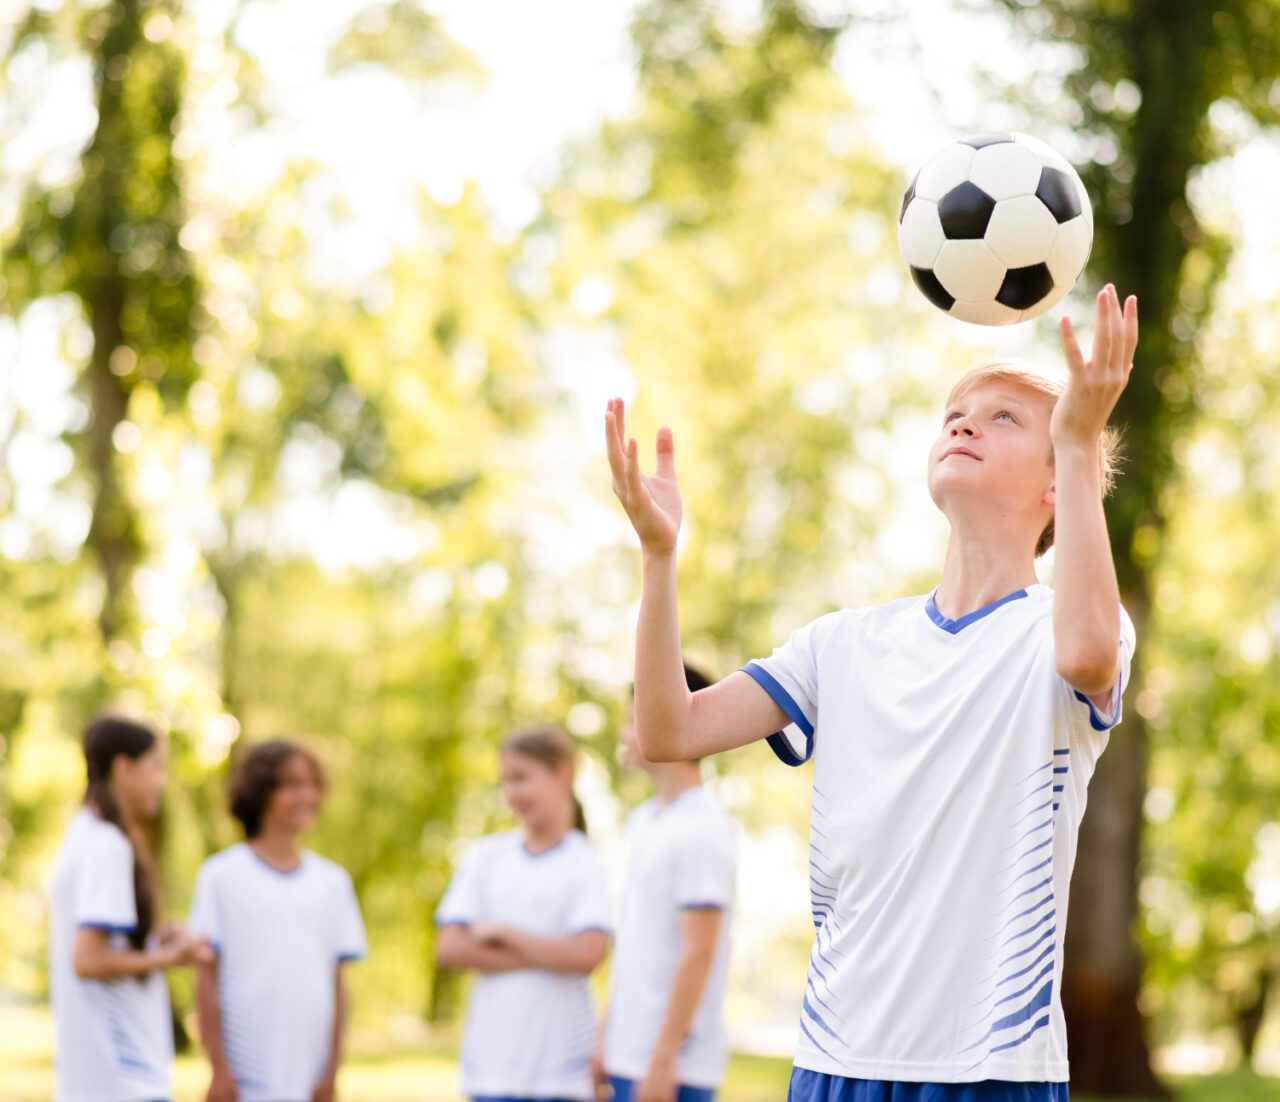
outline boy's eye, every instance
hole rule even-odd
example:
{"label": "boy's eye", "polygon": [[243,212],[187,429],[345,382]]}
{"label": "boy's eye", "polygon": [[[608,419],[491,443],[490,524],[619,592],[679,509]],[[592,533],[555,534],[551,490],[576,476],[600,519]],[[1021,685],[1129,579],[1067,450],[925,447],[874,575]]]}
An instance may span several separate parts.
{"label": "boy's eye", "polygon": [[995,415],[995,419],[1007,418],[1008,419],[1016,422],[1016,420],[1010,412],[1006,410],[1000,410]]}
{"label": "boy's eye", "polygon": [[950,411],[944,418],[944,425],[961,416],[958,411]]}

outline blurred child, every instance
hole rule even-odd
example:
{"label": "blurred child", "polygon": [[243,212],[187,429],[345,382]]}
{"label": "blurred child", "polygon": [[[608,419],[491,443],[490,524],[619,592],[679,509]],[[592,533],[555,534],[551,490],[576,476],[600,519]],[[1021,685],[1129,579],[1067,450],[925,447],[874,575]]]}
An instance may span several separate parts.
{"label": "blurred child", "polygon": [[301,836],[312,826],[321,807],[326,781],[319,762],[306,748],[286,740],[270,740],[251,747],[236,767],[230,786],[230,811],[242,826],[246,840],[208,858],[198,874],[190,919],[191,928],[210,938],[216,957],[197,969],[197,1000],[201,1038],[213,1068],[207,1102],[333,1102],[347,1009],[342,965],[367,955],[365,935],[351,876],[336,864],[301,847]]}
{"label": "blurred child", "polygon": [[55,1102],[154,1102],[172,1095],[173,1028],[164,969],[191,963],[209,954],[209,947],[172,922],[156,925],[159,908],[156,874],[140,827],[157,818],[166,781],[166,746],[149,727],[114,715],[100,715],[89,724],[82,739],[88,779],[84,803],[71,821],[56,860],[51,904],[50,957],[51,1000],[56,1032]]}
{"label": "blurred child", "polygon": [[[641,474],[636,441],[625,439],[622,402],[610,402],[605,430],[613,484],[643,545],[643,591],[637,632],[635,707],[637,738],[646,758],[663,761],[695,758],[763,739],[791,766],[814,759],[810,854],[811,906],[816,930],[800,1017],[800,1037],[788,1098],[798,1102],[1065,1102],[1069,1075],[1060,988],[1069,883],[1088,780],[1116,722],[1135,644],[1132,624],[1120,605],[1103,504],[1110,473],[1109,416],[1128,380],[1137,339],[1136,299],[1123,305],[1110,284],[1098,296],[1093,358],[1086,362],[1067,318],[1060,328],[1069,377],[1065,385],[1012,364],[991,364],[962,376],[948,397],[926,465],[928,490],[951,529],[937,588],[883,606],[834,611],[795,631],[785,644],[710,688],[691,694],[682,675],[675,556],[682,511],[670,431],[660,429],[656,475]],[[1055,589],[1038,584],[1034,560],[1055,546]]]}
{"label": "blurred child", "polygon": [[482,838],[470,847],[438,909],[437,963],[440,967],[474,970],[461,1055],[463,1092],[474,1102],[546,1101],[587,1102],[595,1096],[589,1066],[597,1027],[586,979],[605,957],[611,923],[605,869],[587,837],[581,808],[573,793],[575,748],[571,737],[556,727],[537,727],[512,733],[500,745],[500,761],[503,795],[520,822],[519,829]]}
{"label": "blurred child", "polygon": [[[734,895],[735,847],[731,818],[708,799],[703,788],[700,761],[649,762],[639,750],[631,723],[620,732],[625,765],[651,775],[657,794],[630,814],[626,829],[629,852],[624,906],[612,964],[608,1013],[593,1068],[598,1086],[610,1086],[614,1102],[711,1102],[723,1078],[729,1052],[721,1013],[728,973],[729,934]],[[707,687],[711,682],[686,664],[685,681],[691,693]]]}

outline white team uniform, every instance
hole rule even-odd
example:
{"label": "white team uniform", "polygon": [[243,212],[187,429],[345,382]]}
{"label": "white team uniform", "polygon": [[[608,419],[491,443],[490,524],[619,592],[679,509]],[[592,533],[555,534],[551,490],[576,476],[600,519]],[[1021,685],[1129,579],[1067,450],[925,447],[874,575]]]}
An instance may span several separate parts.
{"label": "white team uniform", "polygon": [[[598,1026],[585,976],[561,974],[539,969],[523,969],[509,972],[477,975],[470,990],[461,1054],[462,1088],[465,1095],[588,1100],[595,1098],[588,1068]],[[469,848],[436,912],[436,925],[470,925],[480,921],[506,924],[545,937],[565,937],[591,930],[612,930],[605,868],[592,845],[581,832],[572,831],[552,849],[531,855],[519,830],[481,838]]]}
{"label": "white team uniform", "polygon": [[312,852],[303,852],[299,866],[288,872],[277,871],[242,842],[207,858],[198,874],[189,922],[191,932],[208,938],[218,952],[218,1007],[223,1047],[243,1102],[309,1102],[331,1055],[335,1007],[335,970],[341,962],[366,956],[367,948],[360,911],[350,876],[338,865]]}
{"label": "white team uniform", "polygon": [[1105,716],[1057,675],[1054,658],[1053,592],[1035,584],[958,620],[944,619],[928,595],[863,610],[835,611],[798,630],[770,656],[745,667],[794,722],[768,741],[786,763],[815,760],[810,854],[812,908],[816,930],[801,1013],[797,1067],[843,1077],[924,1082],[1067,1081],[1066,1031],[1059,998],[1068,889],[1088,781],[1119,715],[1134,646],[1133,624],[1119,611],[1122,671]]}
{"label": "white team uniform", "polygon": [[611,986],[604,1061],[608,1074],[624,1079],[643,1080],[668,1009],[673,979],[682,949],[678,923],[682,911],[713,907],[724,913],[714,957],[701,998],[677,1061],[677,1082],[690,1087],[713,1088],[720,1086],[727,1061],[728,1047],[721,1013],[728,973],[729,940],[735,876],[735,844],[732,821],[725,812],[710,802],[701,785],[684,791],[666,806],[654,797],[638,807],[629,817],[626,829],[629,854],[623,912],[611,965]]}
{"label": "white team uniform", "polygon": [[77,978],[71,961],[77,929],[87,927],[109,931],[112,949],[130,950],[126,935],[136,927],[132,847],[123,832],[83,806],[71,821],[55,862],[50,919],[50,985],[56,1037],[55,1102],[146,1102],[169,1097],[172,1089],[173,1034],[167,985],[162,971],[105,981]]}

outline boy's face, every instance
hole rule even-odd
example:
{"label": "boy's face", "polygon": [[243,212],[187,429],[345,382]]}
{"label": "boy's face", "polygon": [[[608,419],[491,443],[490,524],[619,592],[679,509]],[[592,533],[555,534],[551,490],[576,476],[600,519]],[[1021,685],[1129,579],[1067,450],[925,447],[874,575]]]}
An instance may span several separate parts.
{"label": "boy's face", "polygon": [[278,784],[271,794],[263,814],[264,829],[290,834],[299,834],[311,827],[317,817],[323,798],[323,787],[310,762],[302,754],[293,754],[280,765],[277,775]]}
{"label": "boy's face", "polygon": [[1052,400],[1028,386],[1006,379],[994,379],[976,384],[947,406],[939,433],[929,454],[928,487],[935,504],[944,512],[976,503],[1007,513],[1026,513],[1029,520],[1041,520],[1041,530],[1052,516],[1053,463],[1050,424],[1053,407]]}

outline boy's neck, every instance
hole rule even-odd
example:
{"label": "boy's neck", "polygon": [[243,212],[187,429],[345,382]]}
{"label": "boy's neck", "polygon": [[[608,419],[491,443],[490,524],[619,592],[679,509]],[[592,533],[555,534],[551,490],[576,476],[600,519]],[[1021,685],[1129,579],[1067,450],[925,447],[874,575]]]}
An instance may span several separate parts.
{"label": "boy's neck", "polygon": [[702,784],[701,769],[699,763],[689,762],[662,763],[650,768],[655,784],[656,795],[661,804],[669,804],[685,792]]}
{"label": "boy's neck", "polygon": [[260,834],[248,841],[248,845],[260,858],[273,867],[282,871],[292,870],[300,863],[301,853],[296,834],[264,829]]}
{"label": "boy's neck", "polygon": [[953,521],[941,580],[935,595],[935,603],[940,613],[949,619],[959,619],[1027,586],[1037,583],[1033,550],[1019,534],[1007,531],[997,524],[968,528]]}

